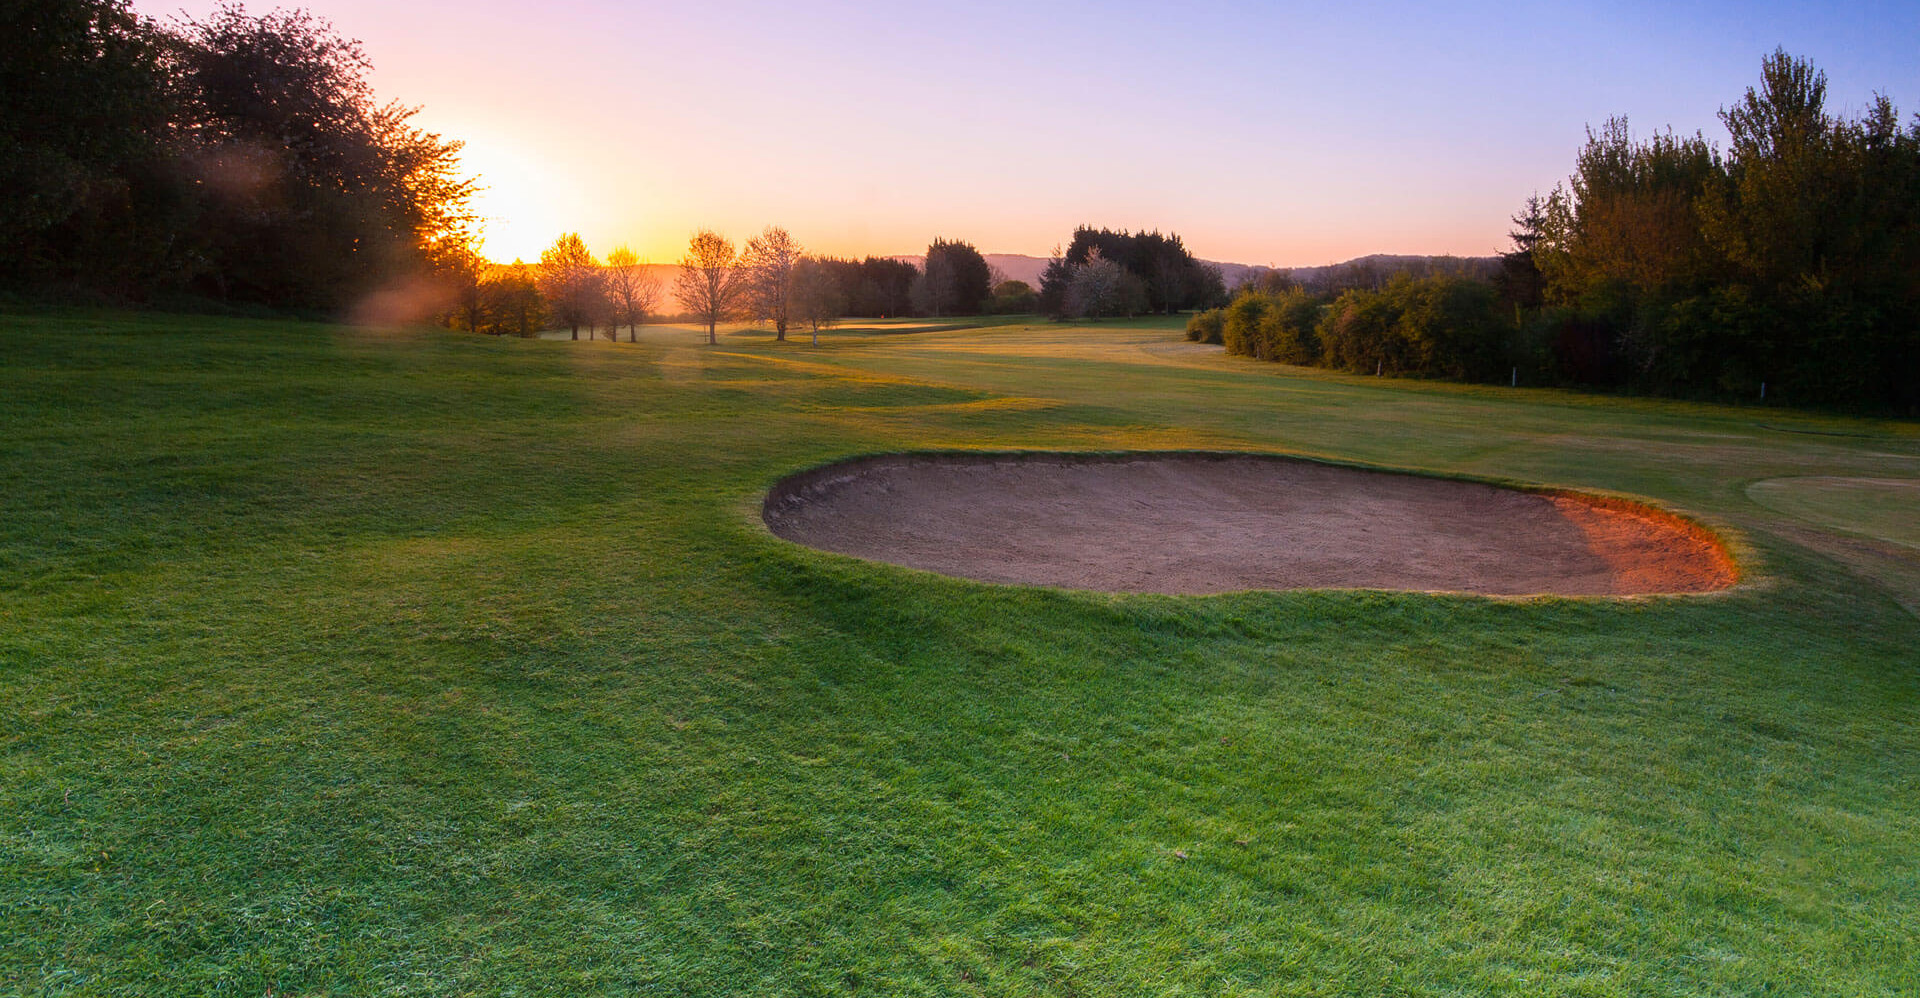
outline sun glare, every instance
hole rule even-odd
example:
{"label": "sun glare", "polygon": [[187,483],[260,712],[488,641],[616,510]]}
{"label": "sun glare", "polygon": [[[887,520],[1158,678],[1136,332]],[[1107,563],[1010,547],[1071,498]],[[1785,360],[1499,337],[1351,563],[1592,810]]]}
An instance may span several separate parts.
{"label": "sun glare", "polygon": [[579,227],[579,219],[588,216],[588,206],[578,193],[580,186],[570,182],[567,170],[513,144],[486,137],[469,136],[461,155],[464,170],[477,177],[482,188],[472,205],[483,220],[482,253],[497,262],[509,262],[516,258],[531,262],[561,231]]}

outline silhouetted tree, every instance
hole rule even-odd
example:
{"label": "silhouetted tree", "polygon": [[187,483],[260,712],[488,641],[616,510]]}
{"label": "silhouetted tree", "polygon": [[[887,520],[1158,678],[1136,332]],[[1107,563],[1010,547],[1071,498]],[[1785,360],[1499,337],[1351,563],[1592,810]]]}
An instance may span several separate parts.
{"label": "silhouetted tree", "polygon": [[170,42],[152,22],[133,13],[127,0],[16,0],[0,5],[0,193],[0,282],[20,287],[70,283],[104,290],[133,292],[176,276],[185,259],[168,251],[170,239],[188,224],[188,191],[173,178],[166,141],[176,114],[165,56]]}
{"label": "silhouetted tree", "polygon": [[990,269],[983,256],[969,243],[936,238],[928,248],[925,266],[919,286],[921,291],[914,304],[922,310],[936,316],[946,312],[962,315],[979,314],[990,295]]}
{"label": "silhouetted tree", "polygon": [[545,306],[533,268],[516,258],[511,265],[493,268],[484,279],[481,288],[490,330],[497,334],[511,333],[523,337],[533,336],[545,323]]}
{"label": "silhouetted tree", "polygon": [[716,324],[731,317],[738,308],[744,287],[736,268],[737,252],[730,240],[704,228],[691,237],[688,250],[680,262],[681,271],[676,281],[675,294],[681,306],[707,327],[709,345],[717,343]]}
{"label": "silhouetted tree", "polygon": [[603,277],[598,263],[576,232],[563,235],[541,254],[538,282],[550,313],[558,323],[570,329],[572,339],[577,340],[580,325],[594,323],[604,310],[605,292]]}
{"label": "silhouetted tree", "polygon": [[340,38],[327,23],[299,11],[253,16],[234,3],[166,30],[132,14],[125,0],[17,0],[0,5],[0,199],[0,283],[39,288],[57,284],[129,297],[182,288],[227,298],[304,308],[343,309],[378,289],[424,280],[449,259],[448,242],[466,238],[475,221],[467,207],[474,186],[457,175],[458,144],[411,126],[413,109],[376,102],[365,80],[368,64],[358,45]]}
{"label": "silhouetted tree", "polygon": [[659,296],[659,283],[648,275],[644,265],[627,246],[621,245],[609,253],[605,270],[605,284],[607,300],[612,307],[614,327],[625,323],[629,331],[629,342],[637,342],[637,327],[656,307]]}
{"label": "silhouetted tree", "polygon": [[785,341],[787,328],[792,317],[795,270],[803,254],[801,247],[784,228],[769,226],[759,235],[748,240],[740,258],[740,277],[744,284],[744,300],[753,316],[774,323],[777,341]]}
{"label": "silhouetted tree", "polygon": [[1545,283],[1544,277],[1534,258],[1534,251],[1545,236],[1545,218],[1543,200],[1537,195],[1528,197],[1521,212],[1513,216],[1512,221],[1516,227],[1508,233],[1514,248],[1500,255],[1500,269],[1493,277],[1494,286],[1504,300],[1514,307],[1518,324],[1524,312],[1536,311],[1544,305]]}
{"label": "silhouetted tree", "polygon": [[447,238],[434,247],[431,253],[434,272],[451,302],[451,309],[445,317],[448,327],[478,332],[483,330],[485,304],[483,287],[489,265],[468,240],[463,238]]}
{"label": "silhouetted tree", "polygon": [[794,271],[792,304],[795,317],[807,324],[810,330],[813,346],[817,346],[821,329],[832,325],[843,314],[846,298],[832,268],[827,261],[809,257],[798,260]]}
{"label": "silhouetted tree", "polygon": [[459,145],[409,125],[416,109],[376,102],[364,76],[370,67],[358,43],[340,38],[328,23],[302,11],[279,11],[255,17],[236,4],[218,7],[210,18],[183,24],[176,47],[181,106],[174,129],[189,147],[186,164],[205,203],[192,233],[183,233],[210,289],[223,296],[320,307],[338,307],[393,277],[425,269],[428,248],[473,222],[466,205],[475,188],[457,175]]}
{"label": "silhouetted tree", "polygon": [[1216,306],[1226,299],[1224,283],[1218,269],[1197,260],[1183,245],[1180,235],[1163,235],[1156,231],[1131,232],[1083,226],[1077,228],[1064,254],[1057,249],[1058,264],[1051,262],[1043,275],[1038,304],[1043,312],[1057,318],[1068,317],[1068,281],[1071,269],[1086,264],[1093,255],[1115,263],[1139,281],[1148,303],[1140,311],[1151,309],[1170,313],[1177,309]]}

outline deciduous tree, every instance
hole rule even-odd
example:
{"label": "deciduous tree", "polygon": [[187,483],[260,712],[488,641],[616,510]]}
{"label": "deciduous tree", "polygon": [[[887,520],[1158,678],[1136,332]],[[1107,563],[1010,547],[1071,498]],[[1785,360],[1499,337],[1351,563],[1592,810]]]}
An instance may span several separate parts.
{"label": "deciduous tree", "polygon": [[804,254],[801,247],[784,228],[769,226],[759,235],[748,240],[740,259],[740,276],[744,283],[744,299],[753,317],[774,323],[777,341],[785,341],[788,326],[793,316],[796,267]]}
{"label": "deciduous tree", "polygon": [[817,346],[819,333],[822,328],[832,325],[843,313],[846,303],[846,296],[842,291],[828,262],[809,257],[801,259],[795,269],[793,298],[796,317],[810,326],[813,346]]}
{"label": "deciduous tree", "polygon": [[738,255],[732,242],[712,231],[702,229],[691,237],[687,251],[680,261],[681,271],[676,280],[675,294],[682,307],[707,326],[709,344],[717,343],[716,325],[732,316],[738,308],[744,286],[736,266]]}
{"label": "deciduous tree", "polygon": [[538,280],[549,310],[556,321],[570,329],[572,339],[577,340],[580,325],[593,323],[604,309],[604,283],[599,264],[577,233],[567,233],[558,238],[553,245],[542,252]]}
{"label": "deciduous tree", "polygon": [[610,252],[605,270],[607,297],[614,313],[614,325],[626,324],[629,331],[629,342],[637,342],[637,325],[651,313],[658,303],[659,293],[658,282],[646,274],[646,266],[628,247],[621,245]]}
{"label": "deciduous tree", "polygon": [[518,258],[511,265],[495,268],[487,277],[482,288],[491,331],[529,337],[538,332],[545,320],[545,309],[534,269]]}

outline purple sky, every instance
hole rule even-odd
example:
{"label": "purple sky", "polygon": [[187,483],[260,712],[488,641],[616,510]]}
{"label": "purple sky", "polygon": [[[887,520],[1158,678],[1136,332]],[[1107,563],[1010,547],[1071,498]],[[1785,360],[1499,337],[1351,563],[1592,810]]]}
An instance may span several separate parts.
{"label": "purple sky", "polygon": [[[1640,133],[1659,126],[1724,138],[1714,113],[1757,81],[1760,58],[1779,45],[1828,71],[1832,108],[1857,112],[1875,90],[1889,94],[1908,116],[1920,108],[1920,5],[1759,3],[1465,4],[1049,3],[622,3],[611,0],[313,0],[305,6],[365,43],[380,96],[422,106],[421,124],[468,143],[466,166],[486,183],[487,254],[531,259],[561,231],[578,230],[598,253],[623,242],[658,262],[676,259],[690,231],[704,225],[740,240],[768,224],[784,225],[809,248],[838,255],[918,253],[934,235],[968,240],[984,251],[1044,255],[1079,223],[1176,231],[1205,259],[1308,266],[1374,252],[1488,254],[1505,247],[1509,216],[1530,192],[1548,189],[1568,172],[1586,125],[1625,113]],[[180,3],[137,0],[139,9],[164,17]]]}

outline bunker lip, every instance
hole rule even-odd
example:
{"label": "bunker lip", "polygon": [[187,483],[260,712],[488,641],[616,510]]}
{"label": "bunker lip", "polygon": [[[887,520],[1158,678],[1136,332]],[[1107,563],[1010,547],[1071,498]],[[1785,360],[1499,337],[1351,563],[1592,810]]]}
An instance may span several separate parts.
{"label": "bunker lip", "polygon": [[1314,588],[1373,589],[1501,595],[1619,596],[1710,592],[1732,586],[1738,573],[1721,539],[1697,523],[1641,503],[1556,489],[1527,488],[1353,467],[1284,456],[1237,452],[1123,452],[903,453],[849,459],[798,473],[777,483],[763,502],[762,518],[776,536],[819,549],[981,581],[1119,592],[1186,594]]}

